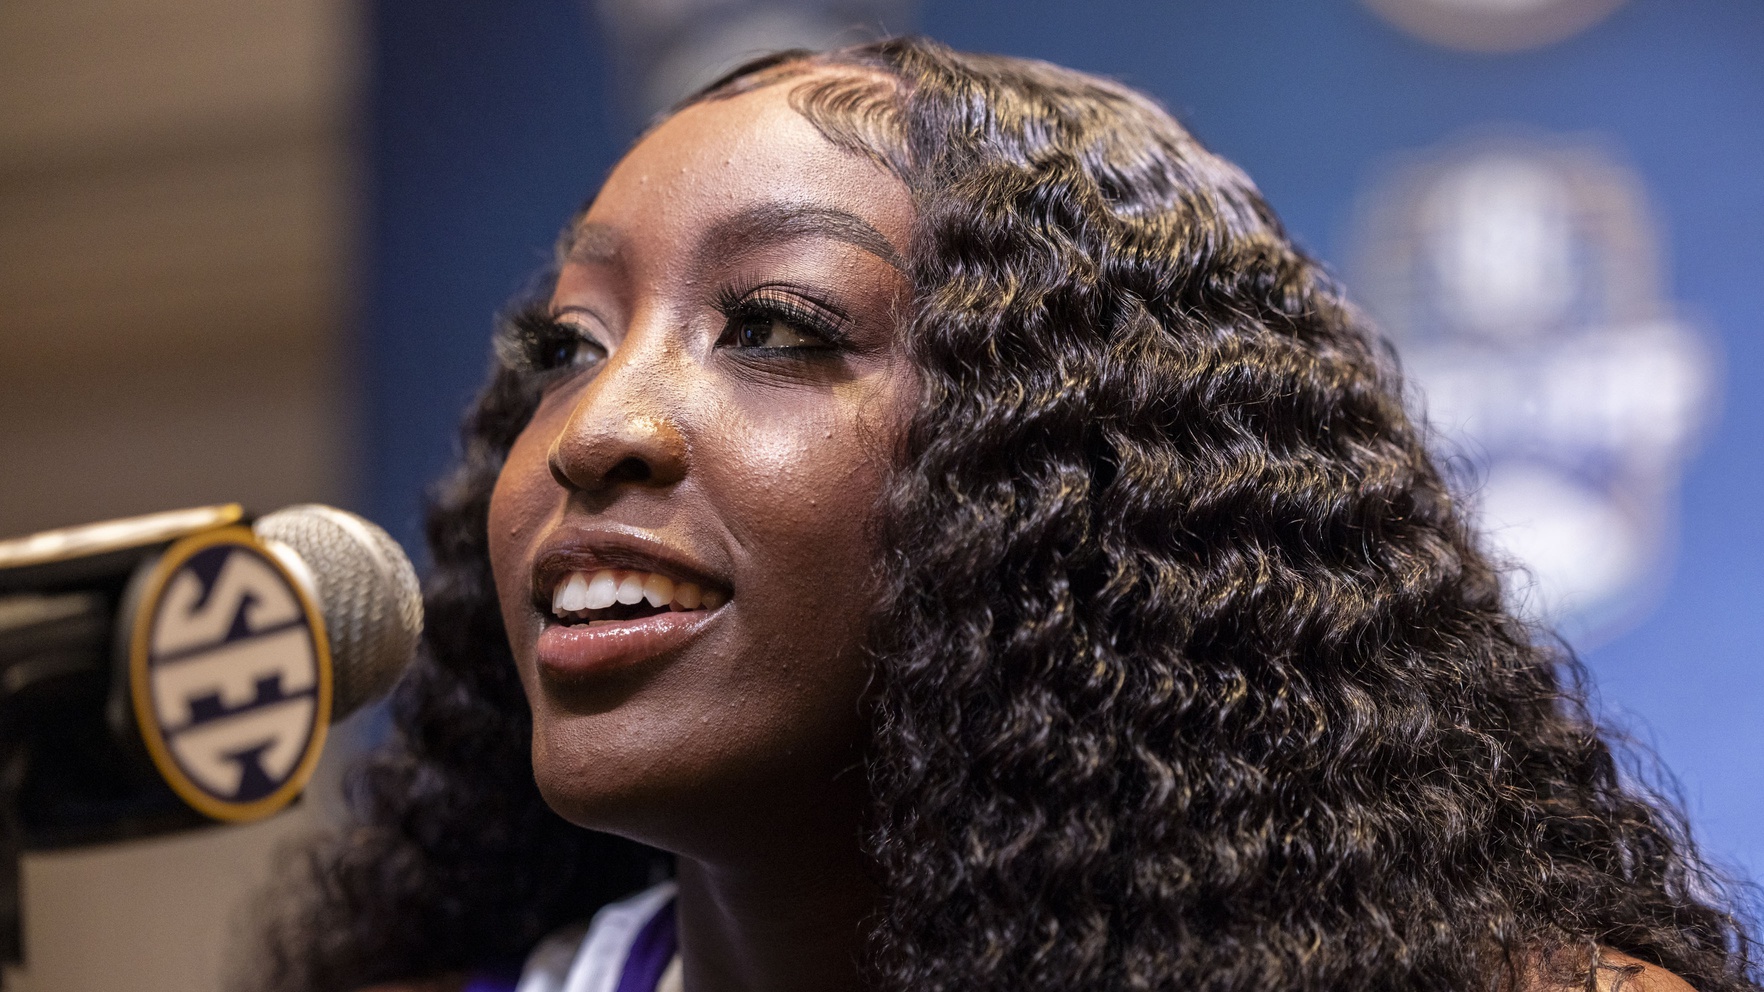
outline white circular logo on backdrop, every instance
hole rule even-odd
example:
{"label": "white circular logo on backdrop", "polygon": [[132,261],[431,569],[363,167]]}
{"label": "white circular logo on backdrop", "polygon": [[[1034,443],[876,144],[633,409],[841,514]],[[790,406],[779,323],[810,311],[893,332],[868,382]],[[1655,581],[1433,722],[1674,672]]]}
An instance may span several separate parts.
{"label": "white circular logo on backdrop", "polygon": [[1621,4],[1622,0],[1365,0],[1367,6],[1400,28],[1428,42],[1452,48],[1475,51],[1509,51],[1537,47],[1561,41],[1594,25]]}
{"label": "white circular logo on backdrop", "polygon": [[1494,553],[1519,568],[1509,587],[1519,607],[1584,641],[1606,638],[1637,616],[1667,559],[1681,469],[1714,409],[1714,351],[1704,336],[1676,317],[1660,286],[1661,267],[1640,182],[1591,144],[1508,138],[1463,143],[1397,168],[1362,200],[1357,287],[1397,345],[1413,401]]}
{"label": "white circular logo on backdrop", "polygon": [[148,575],[136,609],[130,656],[130,682],[136,721],[156,767],[170,786],[191,806],[219,820],[249,820],[268,815],[290,802],[306,784],[321,751],[331,707],[330,659],[322,616],[311,598],[285,565],[245,527],[224,527],[173,543]]}

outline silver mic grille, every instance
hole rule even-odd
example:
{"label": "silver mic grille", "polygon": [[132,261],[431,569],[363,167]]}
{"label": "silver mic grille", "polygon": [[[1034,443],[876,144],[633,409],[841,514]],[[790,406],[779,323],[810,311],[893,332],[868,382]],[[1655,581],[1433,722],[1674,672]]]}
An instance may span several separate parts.
{"label": "silver mic grille", "polygon": [[389,690],[416,649],[423,622],[421,591],[413,567],[399,545],[381,527],[353,514],[321,504],[290,506],[261,517],[252,527],[259,538],[287,545],[311,572],[328,633],[334,668],[333,721],[338,719]]}

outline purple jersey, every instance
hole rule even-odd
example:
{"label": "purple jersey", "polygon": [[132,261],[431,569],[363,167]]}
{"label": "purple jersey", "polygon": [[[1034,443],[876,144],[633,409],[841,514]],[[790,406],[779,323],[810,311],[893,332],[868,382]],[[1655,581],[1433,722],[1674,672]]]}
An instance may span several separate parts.
{"label": "purple jersey", "polygon": [[519,976],[483,973],[473,976],[462,992],[655,992],[678,953],[678,936],[673,884],[669,882],[602,909],[585,930],[578,925],[553,934],[536,946]]}

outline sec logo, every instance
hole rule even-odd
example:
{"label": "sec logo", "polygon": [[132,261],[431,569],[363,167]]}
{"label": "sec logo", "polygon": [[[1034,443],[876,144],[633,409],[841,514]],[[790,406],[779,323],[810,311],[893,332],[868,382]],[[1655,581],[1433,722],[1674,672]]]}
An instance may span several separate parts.
{"label": "sec logo", "polygon": [[135,612],[129,659],[130,696],[135,719],[156,768],[178,795],[198,811],[219,820],[246,821],[269,815],[291,802],[305,786],[321,752],[331,710],[331,661],[322,615],[294,571],[299,561],[285,562],[244,527],[225,527],[175,542],[145,576]]}

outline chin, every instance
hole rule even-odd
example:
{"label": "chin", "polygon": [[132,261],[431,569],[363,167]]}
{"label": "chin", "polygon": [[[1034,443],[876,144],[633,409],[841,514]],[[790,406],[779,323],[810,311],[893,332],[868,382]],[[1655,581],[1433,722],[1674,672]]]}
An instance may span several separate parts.
{"label": "chin", "polygon": [[582,828],[618,835],[677,855],[719,861],[735,857],[739,851],[772,844],[780,818],[797,824],[828,819],[843,827],[864,788],[855,747],[847,740],[792,741],[790,747],[761,733],[744,740],[740,729],[692,720],[688,728],[660,713],[638,713],[639,707],[627,707],[615,712],[553,720],[536,719],[532,757],[535,780],[546,803],[562,818]]}
{"label": "chin", "polygon": [[680,854],[695,843],[683,826],[721,820],[716,755],[694,750],[691,740],[648,740],[625,729],[632,723],[648,724],[652,732],[659,731],[658,720],[623,711],[588,716],[574,715],[544,725],[536,721],[532,757],[535,781],[547,805],[563,819],[582,828],[609,833]]}
{"label": "chin", "polygon": [[627,835],[646,818],[642,812],[665,800],[665,783],[656,781],[654,757],[632,752],[631,748],[605,746],[617,739],[584,724],[599,722],[595,717],[574,716],[560,721],[545,721],[550,727],[536,720],[532,756],[535,783],[548,806],[567,821],[585,828]]}

